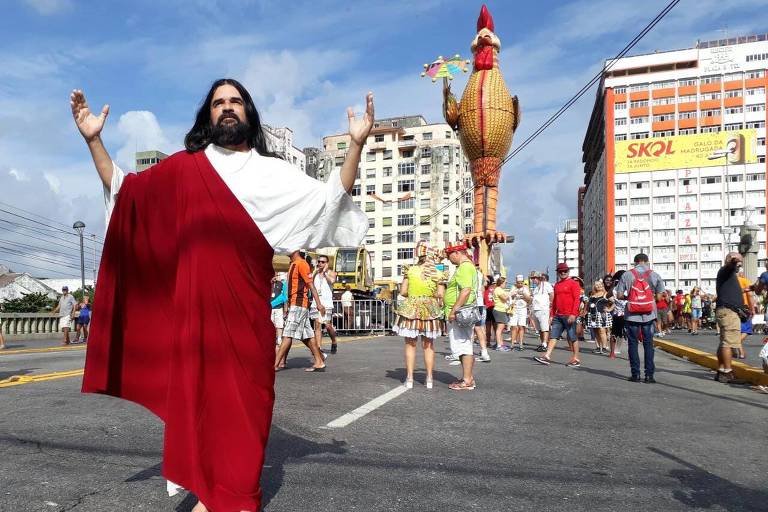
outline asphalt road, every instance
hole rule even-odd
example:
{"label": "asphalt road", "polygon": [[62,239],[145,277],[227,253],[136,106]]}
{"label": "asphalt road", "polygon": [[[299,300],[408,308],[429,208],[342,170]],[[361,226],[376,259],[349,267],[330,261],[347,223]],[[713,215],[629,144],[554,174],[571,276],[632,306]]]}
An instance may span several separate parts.
{"label": "asphalt road", "polygon": [[[327,423],[400,386],[404,376],[401,341],[396,338],[380,338],[343,343],[324,374],[308,374],[301,370],[309,361],[306,349],[293,350],[288,369],[278,374],[276,411],[263,478],[266,511],[421,511],[466,510],[501,511],[588,511],[649,510],[768,511],[766,436],[768,398],[743,387],[715,383],[709,371],[657,350],[657,384],[628,383],[626,354],[616,361],[586,353],[580,370],[558,364],[545,368],[532,361],[533,351],[492,354],[492,363],[477,366],[478,388],[473,392],[452,392],[446,386],[460,373],[439,357],[434,390],[418,385],[344,428],[326,429]],[[143,408],[117,399],[79,393],[79,376],[0,388],[0,511],[189,511],[196,500],[186,493],[169,499],[160,471],[163,424]],[[83,349],[54,352],[0,354],[0,379],[19,372],[34,375],[82,368]],[[568,353],[558,349],[554,360],[565,363]],[[447,343],[438,341],[442,353]]]}

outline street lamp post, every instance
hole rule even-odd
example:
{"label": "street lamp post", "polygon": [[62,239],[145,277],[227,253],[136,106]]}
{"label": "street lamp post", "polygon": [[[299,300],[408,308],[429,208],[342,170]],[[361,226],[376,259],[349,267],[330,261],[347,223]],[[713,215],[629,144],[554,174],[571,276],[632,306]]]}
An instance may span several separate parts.
{"label": "street lamp post", "polygon": [[96,236],[95,234],[91,234],[93,253],[93,283],[94,289],[96,284],[97,272],[96,268],[97,264],[96,259]]}
{"label": "street lamp post", "polygon": [[729,252],[730,236],[733,232],[730,219],[730,206],[727,210],[727,224],[725,223],[726,215],[726,201],[729,201],[728,191],[729,187],[727,185],[729,177],[728,172],[728,157],[733,151],[725,148],[714,152],[708,156],[708,160],[714,160],[725,159],[725,170],[723,178],[723,198],[722,196],[723,226],[719,229],[723,237],[724,247],[723,257]]}
{"label": "street lamp post", "polygon": [[86,226],[82,221],[76,221],[73,225],[73,229],[79,234],[80,248],[81,270],[81,288],[84,292],[85,288],[85,280],[84,276],[85,272],[84,253],[84,247],[83,232]]}

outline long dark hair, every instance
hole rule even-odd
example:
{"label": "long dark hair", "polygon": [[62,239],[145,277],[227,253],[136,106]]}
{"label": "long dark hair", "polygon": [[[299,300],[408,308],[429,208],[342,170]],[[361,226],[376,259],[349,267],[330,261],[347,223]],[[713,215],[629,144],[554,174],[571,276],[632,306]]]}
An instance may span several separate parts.
{"label": "long dark hair", "polygon": [[222,78],[214,82],[196,114],[194,125],[185,136],[185,147],[188,152],[195,152],[205,149],[211,142],[212,127],[210,116],[210,111],[213,95],[217,88],[223,85],[230,85],[236,88],[243,99],[246,117],[249,127],[249,132],[246,140],[250,148],[254,148],[260,155],[280,158],[280,156],[269,149],[265,135],[260,121],[260,117],[251,96],[241,83],[234,79],[228,78]]}

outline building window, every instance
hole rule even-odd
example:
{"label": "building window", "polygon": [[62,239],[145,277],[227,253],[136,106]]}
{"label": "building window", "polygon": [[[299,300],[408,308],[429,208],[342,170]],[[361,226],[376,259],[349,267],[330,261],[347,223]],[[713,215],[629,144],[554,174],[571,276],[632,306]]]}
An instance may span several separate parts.
{"label": "building window", "polygon": [[392,251],[390,250],[385,250],[383,251],[382,252],[382,261],[391,261],[392,257]]}
{"label": "building window", "polygon": [[707,176],[701,178],[701,184],[717,184],[722,182],[721,176]]}
{"label": "building window", "polygon": [[655,98],[651,101],[653,106],[668,105],[672,105],[676,103],[677,99],[673,96],[671,97]]}
{"label": "building window", "polygon": [[382,267],[382,277],[392,277],[392,268],[390,267]]}
{"label": "building window", "polygon": [[617,94],[625,94],[626,92],[626,87],[622,86],[620,87],[615,87],[614,89],[614,93]]}
{"label": "building window", "polygon": [[410,260],[414,258],[414,249],[412,248],[398,248],[397,251],[397,259],[400,260]]}
{"label": "building window", "polygon": [[746,95],[749,96],[761,95],[765,95],[765,87],[758,87],[754,88],[750,88],[746,90]]}
{"label": "building window", "polygon": [[377,134],[375,135],[374,136],[374,142],[378,143],[383,142],[384,142],[384,134]]}
{"label": "building window", "polygon": [[746,123],[745,125],[747,129],[756,128],[765,128],[766,125],[764,120],[760,120],[762,121],[751,121]]}
{"label": "building window", "polygon": [[421,174],[423,175],[427,175],[431,173],[431,164],[422,164],[421,167]]}
{"label": "building window", "polygon": [[397,217],[397,225],[400,226],[410,226],[414,225],[414,215],[412,214],[399,214]]}
{"label": "building window", "polygon": [[672,121],[675,119],[674,113],[665,113],[667,114],[663,114],[655,115],[653,117],[653,122],[657,122]]}
{"label": "building window", "polygon": [[347,149],[347,145],[346,142],[338,142],[337,145],[337,150],[343,150]]}
{"label": "building window", "polygon": [[683,119],[694,119],[698,116],[696,111],[685,111],[679,113],[678,118],[682,120]]}
{"label": "building window", "polygon": [[643,197],[641,198],[631,198],[630,201],[630,205],[633,206],[640,206],[649,205],[651,200],[647,197]]}
{"label": "building window", "polygon": [[745,109],[746,109],[747,112],[761,112],[765,111],[765,105],[766,104],[762,103],[760,104],[756,104],[746,105]]}
{"label": "building window", "polygon": [[690,95],[680,95],[678,98],[678,103],[695,103],[697,100],[697,96],[694,94]]}
{"label": "building window", "polygon": [[725,98],[729,98],[742,97],[743,93],[742,89],[737,89],[733,90],[729,90],[725,92]]}
{"label": "building window", "polygon": [[718,133],[722,130],[720,126],[704,126],[706,127],[702,127],[701,132],[702,133]]}
{"label": "building window", "polygon": [[402,150],[402,158],[410,158],[414,156],[414,150],[410,149],[411,150]]}
{"label": "building window", "polygon": [[387,184],[383,184],[382,194],[383,193],[391,193],[392,191],[392,187],[393,187],[391,183],[385,183]]}
{"label": "building window", "polygon": [[366,185],[366,194],[369,195],[375,194],[375,185]]}
{"label": "building window", "polygon": [[375,228],[375,218],[369,218],[368,221],[368,225],[369,229],[371,228]]}
{"label": "building window", "polygon": [[636,182],[632,183],[634,189],[646,189],[650,188],[650,183],[647,181],[639,181],[641,182]]}
{"label": "building window", "polygon": [[669,137],[674,136],[674,130],[663,130],[661,131],[654,131],[653,133],[653,137]]}
{"label": "building window", "polygon": [[631,133],[629,137],[633,140],[644,139],[649,138],[649,132],[640,132],[636,133]]}
{"label": "building window", "polygon": [[382,220],[382,224],[385,228],[386,227],[392,226],[392,217],[383,217]]}
{"label": "building window", "polygon": [[443,225],[449,225],[450,223],[450,217],[448,214],[444,214],[443,217]]}
{"label": "building window", "polygon": [[617,182],[615,184],[615,189],[618,190],[625,190],[627,187],[627,183]]}
{"label": "building window", "polygon": [[723,80],[721,75],[709,75],[711,76],[707,76],[701,77],[701,83],[704,84],[719,83]]}
{"label": "building window", "polygon": [[698,133],[696,128],[682,128],[678,130],[679,135],[690,135]]}
{"label": "building window", "polygon": [[376,152],[374,151],[370,151],[366,153],[366,162],[374,162],[376,159]]}
{"label": "building window", "polygon": [[615,199],[615,206],[619,207],[628,205],[627,204],[627,200],[625,199]]}
{"label": "building window", "polygon": [[397,234],[397,239],[398,243],[406,243],[413,242],[414,240],[414,232],[409,230],[410,231],[399,231]]}
{"label": "building window", "polygon": [[683,79],[679,79],[678,82],[678,87],[686,87],[693,86],[697,85],[697,79],[695,78],[685,78]]}
{"label": "building window", "polygon": [[431,218],[430,215],[424,215],[420,216],[420,225],[430,225]]}
{"label": "building window", "polygon": [[426,198],[422,198],[424,199],[420,199],[420,208],[424,209],[426,208],[430,208],[430,199]]}
{"label": "building window", "polygon": [[655,205],[659,205],[674,204],[675,202],[675,197],[673,196],[663,196],[659,197],[655,197],[654,199],[654,203]]}
{"label": "building window", "polygon": [[391,177],[392,175],[392,167],[384,167],[383,170],[383,177]]}
{"label": "building window", "polygon": [[630,101],[630,108],[635,108],[648,107],[649,103],[648,100],[638,100],[634,101]]}
{"label": "building window", "polygon": [[354,184],[352,189],[350,193],[351,196],[359,196],[361,193],[361,185],[359,184]]}
{"label": "building window", "polygon": [[382,244],[387,245],[391,244],[392,242],[392,235],[391,233],[389,234],[383,234],[382,237]]}
{"label": "building window", "polygon": [[403,209],[413,209],[415,206],[415,199],[413,198],[409,198],[402,200],[398,201],[398,209],[402,210]]}
{"label": "building window", "polygon": [[616,134],[614,138],[616,142],[617,141],[623,141],[627,139],[627,135],[625,134]]}
{"label": "building window", "polygon": [[615,126],[623,126],[627,124],[627,119],[624,117],[620,118],[616,118],[615,121]]}
{"label": "building window", "polygon": [[[721,99],[721,93],[719,92],[710,92],[708,93],[702,93],[701,96],[701,100],[704,101],[718,100]],[[727,98],[731,96],[728,96],[728,92],[732,92],[734,91],[729,91],[725,93]]]}
{"label": "building window", "polygon": [[371,201],[365,203],[365,212],[374,212],[375,210],[375,202]]}
{"label": "building window", "polygon": [[727,123],[729,124],[725,124],[724,129],[726,131],[737,131],[743,129],[743,124],[741,123]]}
{"label": "building window", "polygon": [[424,158],[430,158],[432,155],[432,149],[429,147],[425,147],[421,148],[421,157]]}
{"label": "building window", "polygon": [[391,150],[384,150],[383,153],[383,160],[390,160],[392,159],[393,151]]}
{"label": "building window", "polygon": [[720,117],[721,115],[721,111],[718,107],[718,109],[711,109],[701,110],[701,117],[707,118],[708,117]]}
{"label": "building window", "polygon": [[398,175],[402,176],[403,175],[411,175],[415,174],[415,164],[412,162],[402,162],[398,164]]}
{"label": "building window", "polygon": [[367,168],[366,171],[366,178],[375,178],[376,174],[376,169],[374,168]]}
{"label": "building window", "polygon": [[421,181],[420,184],[420,190],[425,191],[430,189],[431,187],[431,182],[429,181]]}
{"label": "building window", "polygon": [[405,192],[414,191],[415,189],[415,180],[411,179],[409,180],[399,180],[398,183],[398,192]]}
{"label": "building window", "polygon": [[633,84],[629,86],[629,92],[635,92],[646,91],[648,88],[648,83],[642,83],[638,84]]}
{"label": "building window", "polygon": [[626,109],[626,102],[617,102],[616,104],[615,102],[614,109],[617,110],[622,110]]}

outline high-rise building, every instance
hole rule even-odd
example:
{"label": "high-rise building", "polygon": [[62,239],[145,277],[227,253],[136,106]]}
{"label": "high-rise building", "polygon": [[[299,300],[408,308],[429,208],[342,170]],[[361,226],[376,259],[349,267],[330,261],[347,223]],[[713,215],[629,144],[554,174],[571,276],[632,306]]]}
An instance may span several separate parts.
{"label": "high-rise building", "polygon": [[169,156],[157,150],[151,150],[149,151],[135,152],[136,172],[141,172],[161,161]]}
{"label": "high-rise building", "polygon": [[586,191],[581,202],[580,217],[584,281],[590,282],[609,271],[630,268],[634,253],[645,252],[670,289],[689,289],[696,285],[711,293],[715,288],[715,277],[727,251],[737,250],[739,239],[736,228],[746,222],[758,225],[758,259],[766,259],[766,97],[768,57],[768,36],[762,35],[699,43],[692,48],[626,57],[610,62],[600,85],[583,146]]}
{"label": "high-rise building", "polygon": [[266,137],[269,148],[290,163],[301,170],[302,172],[306,172],[306,165],[304,152],[293,145],[293,132],[290,128],[284,127],[275,128],[265,124],[262,124]]}
{"label": "high-rise building", "polygon": [[570,269],[570,276],[575,277],[580,276],[579,255],[580,254],[579,247],[578,219],[569,219],[564,221],[560,229],[557,234],[557,240],[556,263],[566,262]]}
{"label": "high-rise building", "polygon": [[[420,239],[441,247],[448,241],[457,241],[472,230],[473,210],[472,180],[467,161],[457,137],[447,124],[428,124],[421,115],[376,120],[363,151],[360,165],[352,193],[353,199],[369,217],[369,230],[365,242],[372,256],[375,279],[397,279],[402,273],[402,266],[414,263],[414,246]],[[324,137],[316,177],[326,182],[332,170],[341,168],[351,141],[347,134]]]}

